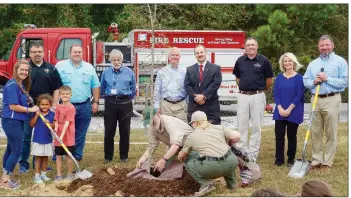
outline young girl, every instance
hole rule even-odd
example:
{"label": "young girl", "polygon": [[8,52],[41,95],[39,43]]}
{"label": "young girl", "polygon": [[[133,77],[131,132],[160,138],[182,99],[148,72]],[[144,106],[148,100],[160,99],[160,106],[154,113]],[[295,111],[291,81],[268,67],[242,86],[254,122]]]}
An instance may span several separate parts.
{"label": "young girl", "polygon": [[[34,127],[33,145],[31,155],[36,156],[35,161],[35,172],[34,183],[43,183],[43,181],[50,181],[50,178],[46,177],[46,172],[48,160],[48,156],[53,156],[52,141],[52,136],[49,129],[46,125],[47,122],[52,128],[54,127],[53,123],[55,114],[50,109],[52,105],[52,97],[48,94],[42,94],[38,96],[37,101],[40,111],[37,111],[36,113],[30,121],[30,127]],[[41,113],[45,119],[45,122],[39,117]],[[41,174],[39,173],[41,169]]]}

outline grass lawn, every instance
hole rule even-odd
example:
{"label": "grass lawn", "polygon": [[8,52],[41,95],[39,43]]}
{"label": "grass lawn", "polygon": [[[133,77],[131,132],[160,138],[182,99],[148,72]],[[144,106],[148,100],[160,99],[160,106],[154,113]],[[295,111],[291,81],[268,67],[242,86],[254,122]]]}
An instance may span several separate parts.
{"label": "grass lawn", "polygon": [[[302,184],[307,181],[312,180],[322,180],[330,184],[332,188],[334,196],[348,196],[348,127],[347,123],[340,123],[338,135],[338,146],[336,155],[333,166],[330,173],[322,173],[318,171],[311,171],[308,175],[301,179],[294,179],[287,176],[289,170],[287,166],[278,167],[274,166],[275,145],[274,126],[265,126],[263,129],[260,155],[258,161],[262,171],[262,180],[254,184],[249,188],[237,188],[234,193],[227,190],[220,180],[216,182],[217,189],[208,196],[249,196],[257,189],[269,187],[277,188],[288,195],[292,196],[299,192]],[[81,167],[85,168],[92,172],[107,165],[103,165],[103,144],[86,144],[84,159],[81,163]],[[108,166],[118,165],[122,167],[134,168],[139,158],[145,150],[147,146],[145,143],[140,145],[130,145],[129,161],[126,165],[119,162],[118,145],[115,145],[115,153],[114,162]],[[18,171],[18,165],[15,171],[15,177],[20,180],[22,185],[21,190],[33,186],[33,170],[24,175],[17,175]],[[300,126],[298,134],[298,149],[296,158],[301,158],[302,147],[306,130],[306,126]],[[146,142],[147,140],[144,134],[144,130],[133,130],[131,133],[131,142]],[[103,135],[95,132],[89,132],[88,141],[99,141],[103,142]],[[153,157],[157,160],[165,153],[165,148],[162,144]],[[307,158],[311,159],[311,142],[308,143],[307,150]],[[8,195],[9,191],[0,189],[0,196]],[[48,173],[51,178],[55,176],[55,170]],[[6,139],[0,139],[0,145],[6,144]],[[0,147],[1,158],[6,147]],[[241,181],[237,170],[237,182]],[[116,135],[115,141],[118,142],[119,135]],[[56,196],[48,192],[47,196]],[[50,166],[54,166],[50,159]]]}

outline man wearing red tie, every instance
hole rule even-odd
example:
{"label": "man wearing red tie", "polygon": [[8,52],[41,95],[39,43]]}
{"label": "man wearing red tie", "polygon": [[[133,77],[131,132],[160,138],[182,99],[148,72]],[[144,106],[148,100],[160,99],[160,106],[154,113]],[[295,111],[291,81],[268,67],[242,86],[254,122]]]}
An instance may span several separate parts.
{"label": "man wearing red tie", "polygon": [[189,96],[188,111],[188,120],[189,122],[192,113],[199,110],[205,112],[209,120],[212,124],[219,125],[221,124],[220,114],[220,110],[219,97],[217,93],[218,90],[222,81],[222,76],[220,66],[210,63],[207,59],[207,55],[206,48],[202,45],[197,45],[194,51],[197,62],[193,65],[188,67],[187,69],[184,83],[186,92]]}

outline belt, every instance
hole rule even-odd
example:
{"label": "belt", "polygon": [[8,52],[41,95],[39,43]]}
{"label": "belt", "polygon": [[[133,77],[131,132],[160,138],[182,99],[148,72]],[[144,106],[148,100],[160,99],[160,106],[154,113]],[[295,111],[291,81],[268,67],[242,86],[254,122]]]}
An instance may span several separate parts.
{"label": "belt", "polygon": [[[318,97],[323,98],[334,96],[335,95],[340,93],[338,92],[331,92],[333,93],[326,94],[322,94],[318,95]],[[314,95],[314,94],[313,93],[313,95]]]}
{"label": "belt", "polygon": [[186,98],[183,98],[179,100],[175,101],[171,101],[165,98],[164,99],[164,100],[170,103],[175,104],[176,104],[184,100]]}
{"label": "belt", "polygon": [[120,96],[122,95],[119,96],[115,95],[109,95],[111,96],[106,96],[111,99],[122,100],[129,99],[131,98],[127,95]]}
{"label": "belt", "polygon": [[225,160],[230,154],[231,152],[230,148],[227,153],[223,156],[222,157],[218,157],[206,156],[198,157],[197,160],[202,161],[206,160],[209,161],[221,161]]}
{"label": "belt", "polygon": [[255,91],[239,91],[239,93],[247,95],[253,95],[257,94],[262,93],[265,91],[263,90],[257,90]]}
{"label": "belt", "polygon": [[72,103],[74,105],[79,105],[83,104],[87,102],[90,102],[90,98],[89,97],[86,101],[82,102]]}

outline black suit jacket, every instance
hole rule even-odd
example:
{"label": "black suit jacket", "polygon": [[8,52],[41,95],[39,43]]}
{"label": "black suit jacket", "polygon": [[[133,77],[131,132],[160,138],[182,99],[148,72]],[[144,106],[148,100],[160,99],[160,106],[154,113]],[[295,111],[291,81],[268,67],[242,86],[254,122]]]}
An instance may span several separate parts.
{"label": "black suit jacket", "polygon": [[[186,91],[189,96],[188,115],[188,120],[190,120],[191,114],[197,110],[204,111],[210,121],[214,124],[220,124],[220,109],[218,93],[217,92],[220,86],[222,81],[222,77],[221,70],[220,66],[210,63],[208,60],[205,66],[203,74],[203,79],[200,83],[199,76],[199,67],[197,63],[187,68],[184,85]],[[194,99],[196,94],[203,94],[206,98],[205,104],[201,105],[197,104]]]}

